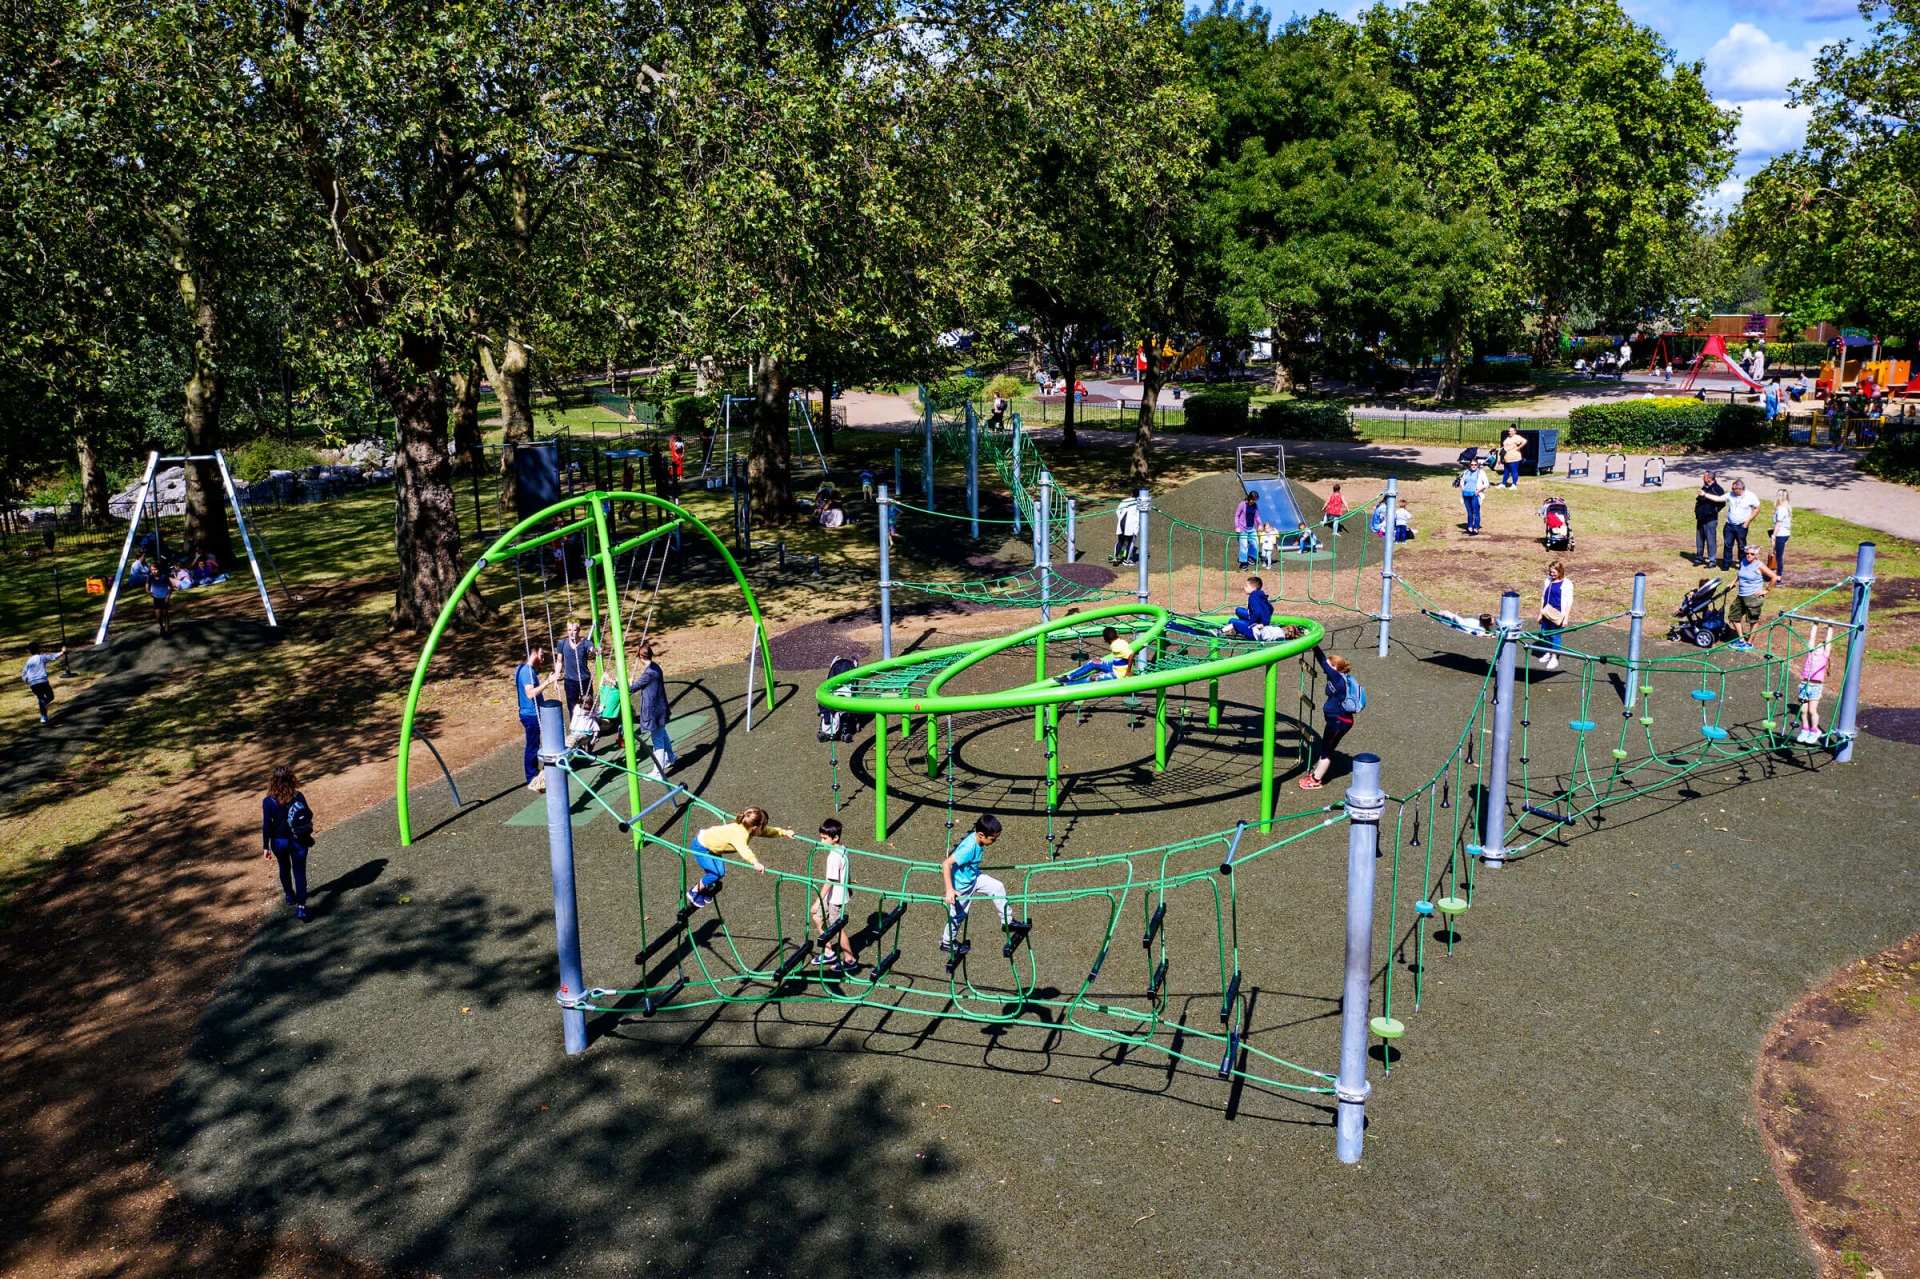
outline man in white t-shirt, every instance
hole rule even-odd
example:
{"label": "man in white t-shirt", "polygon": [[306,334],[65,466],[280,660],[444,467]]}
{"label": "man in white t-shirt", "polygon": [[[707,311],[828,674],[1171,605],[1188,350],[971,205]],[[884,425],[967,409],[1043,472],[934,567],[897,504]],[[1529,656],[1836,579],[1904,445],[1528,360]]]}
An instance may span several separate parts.
{"label": "man in white t-shirt", "polygon": [[1759,498],[1748,491],[1743,481],[1734,480],[1726,503],[1721,552],[1720,568],[1724,573],[1742,561],[1747,542],[1749,525],[1760,504]]}

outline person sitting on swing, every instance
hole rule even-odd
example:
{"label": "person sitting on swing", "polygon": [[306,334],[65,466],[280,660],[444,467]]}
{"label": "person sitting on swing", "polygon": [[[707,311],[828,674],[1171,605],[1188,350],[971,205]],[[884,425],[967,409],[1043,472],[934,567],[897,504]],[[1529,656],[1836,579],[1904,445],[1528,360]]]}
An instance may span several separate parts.
{"label": "person sitting on swing", "polygon": [[1089,660],[1067,674],[1057,677],[1055,683],[1068,685],[1090,678],[1119,679],[1131,673],[1134,654],[1132,647],[1111,625],[1102,630],[1102,640],[1109,646],[1109,657]]}

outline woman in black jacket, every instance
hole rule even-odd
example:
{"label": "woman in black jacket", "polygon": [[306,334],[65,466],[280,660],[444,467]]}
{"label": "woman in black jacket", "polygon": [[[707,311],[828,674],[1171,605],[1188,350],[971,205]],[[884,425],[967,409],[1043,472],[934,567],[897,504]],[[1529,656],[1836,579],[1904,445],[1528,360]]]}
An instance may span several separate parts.
{"label": "woman in black jacket", "polygon": [[307,919],[307,849],[296,836],[294,824],[289,818],[296,806],[308,814],[306,822],[311,820],[304,796],[299,792],[297,778],[285,765],[272,769],[267,795],[263,798],[262,842],[264,852],[276,860],[286,903],[295,906],[297,918]]}
{"label": "woman in black jacket", "polygon": [[655,778],[662,781],[678,760],[667,731],[669,712],[662,668],[656,663],[651,643],[641,643],[634,656],[644,665],[638,678],[630,687],[630,695],[636,699],[635,724],[639,730],[647,733],[651,739]]}

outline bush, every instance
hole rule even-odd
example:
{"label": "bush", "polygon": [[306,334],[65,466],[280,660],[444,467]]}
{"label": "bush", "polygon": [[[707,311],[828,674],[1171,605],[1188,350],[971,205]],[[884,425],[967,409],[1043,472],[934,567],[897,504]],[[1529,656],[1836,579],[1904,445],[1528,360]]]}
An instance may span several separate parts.
{"label": "bush", "polygon": [[672,403],[670,418],[672,431],[685,436],[696,436],[700,434],[715,408],[715,400],[710,396],[686,396]]}
{"label": "bush", "polygon": [[304,446],[289,444],[267,436],[233,449],[230,454],[231,468],[236,479],[250,484],[266,480],[273,470],[298,471],[319,463],[320,459],[315,451]]}
{"label": "bush", "polygon": [[1311,400],[1289,400],[1266,404],[1261,407],[1250,432],[1255,435],[1298,440],[1350,440],[1356,438],[1350,409],[1344,404]]}
{"label": "bush", "polygon": [[1489,384],[1509,384],[1530,382],[1535,378],[1530,362],[1526,360],[1504,360],[1502,361],[1470,364],[1464,371],[1465,380],[1472,383]]}
{"label": "bush", "polygon": [[1907,432],[1897,435],[1884,437],[1875,442],[1859,463],[1862,469],[1883,479],[1920,488],[1920,433]]}
{"label": "bush", "polygon": [[924,387],[924,395],[936,412],[950,412],[960,410],[967,402],[979,398],[986,383],[981,377],[964,375],[947,378]]}
{"label": "bush", "polygon": [[1766,422],[1763,411],[1756,406],[1705,402],[1689,397],[1666,397],[1584,406],[1571,410],[1561,447],[1652,448],[1744,448],[1777,442],[1780,430]]}
{"label": "bush", "polygon": [[1185,396],[1182,405],[1185,416],[1185,428],[1188,432],[1203,434],[1238,435],[1247,433],[1250,396],[1248,392],[1222,389],[1200,391]]}
{"label": "bush", "polygon": [[988,380],[984,387],[983,396],[986,401],[990,401],[997,394],[1003,396],[1010,402],[1019,396],[1024,388],[1020,379],[1010,374],[1001,373]]}

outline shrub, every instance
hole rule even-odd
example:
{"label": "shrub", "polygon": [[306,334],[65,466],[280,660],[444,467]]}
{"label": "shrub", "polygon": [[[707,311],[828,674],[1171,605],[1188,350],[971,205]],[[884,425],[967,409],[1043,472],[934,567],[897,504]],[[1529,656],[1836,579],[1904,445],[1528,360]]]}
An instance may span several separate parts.
{"label": "shrub", "polygon": [[1907,432],[1897,435],[1884,437],[1875,442],[1859,463],[1862,469],[1883,479],[1920,488],[1920,433]]}
{"label": "shrub", "polygon": [[1705,402],[1689,397],[1666,397],[1584,406],[1571,410],[1561,447],[1656,448],[1742,448],[1776,442],[1780,431],[1766,422],[1763,411],[1756,406]]}
{"label": "shrub", "polygon": [[1289,400],[1266,404],[1261,407],[1249,434],[1297,440],[1348,440],[1356,438],[1350,409],[1344,404],[1311,400]]}
{"label": "shrub", "polygon": [[1526,360],[1505,360],[1501,361],[1470,364],[1464,371],[1465,381],[1484,384],[1506,384],[1531,382],[1535,377],[1530,362]]}
{"label": "shrub", "polygon": [[685,436],[699,435],[715,408],[715,402],[711,396],[686,396],[672,403],[670,418],[672,431]]}
{"label": "shrub", "polygon": [[1201,390],[1185,396],[1182,405],[1185,417],[1185,429],[1191,433],[1230,435],[1246,434],[1248,427],[1250,395],[1245,390]]}
{"label": "shrub", "polygon": [[959,410],[966,402],[979,398],[985,385],[984,378],[963,375],[946,378],[924,387],[924,395],[936,412],[949,412]]}
{"label": "shrub", "polygon": [[287,443],[268,437],[263,437],[233,449],[230,455],[232,471],[236,478],[250,484],[265,480],[273,470],[298,471],[319,463],[319,457],[311,448]]}
{"label": "shrub", "polygon": [[1003,396],[1010,402],[1019,396],[1023,388],[1023,384],[1020,379],[1010,374],[1001,373],[986,382],[983,392],[984,399],[990,401],[995,394]]}

